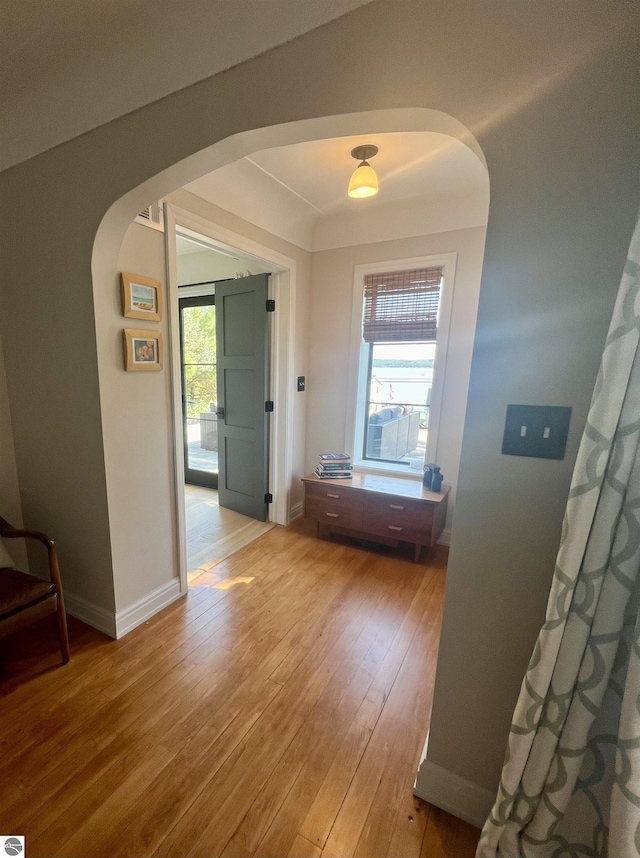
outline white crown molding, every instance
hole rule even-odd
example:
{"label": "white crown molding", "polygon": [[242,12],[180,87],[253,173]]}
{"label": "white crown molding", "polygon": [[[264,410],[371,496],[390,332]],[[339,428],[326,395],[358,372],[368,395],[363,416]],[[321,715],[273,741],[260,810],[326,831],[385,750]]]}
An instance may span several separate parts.
{"label": "white crown molding", "polygon": [[480,186],[437,196],[424,196],[403,200],[396,200],[357,211],[349,212],[342,211],[326,215],[317,219],[313,236],[312,250],[316,252],[455,231],[486,226],[488,218],[489,200],[488,181],[486,186]]}
{"label": "white crown molding", "polygon": [[304,250],[314,252],[486,226],[489,206],[489,189],[487,184],[436,196],[421,196],[403,200],[395,200],[346,211],[342,209],[332,213],[323,214],[284,184],[268,174],[256,176],[256,171],[262,168],[245,158],[202,177],[186,186],[186,190]]}

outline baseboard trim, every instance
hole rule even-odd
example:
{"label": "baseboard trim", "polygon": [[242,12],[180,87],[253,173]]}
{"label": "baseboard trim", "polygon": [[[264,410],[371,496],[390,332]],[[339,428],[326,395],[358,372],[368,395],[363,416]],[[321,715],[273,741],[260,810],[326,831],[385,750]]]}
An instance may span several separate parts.
{"label": "baseboard trim", "polygon": [[179,598],[181,595],[179,578],[174,578],[123,610],[115,613],[115,637],[119,639]]}
{"label": "baseboard trim", "polygon": [[437,544],[448,546],[450,545],[451,537],[451,528],[445,528],[437,541]]}
{"label": "baseboard trim", "polygon": [[494,804],[495,794],[464,778],[425,759],[420,766],[413,791],[416,796],[479,828],[482,828]]}
{"label": "baseboard trim", "polygon": [[299,501],[291,506],[290,511],[290,523],[303,516],[303,501]]}
{"label": "baseboard trim", "polygon": [[65,590],[64,595],[65,609],[66,613],[98,630],[103,632],[112,638],[116,638],[116,620],[115,613],[107,610],[99,606],[92,602]]}

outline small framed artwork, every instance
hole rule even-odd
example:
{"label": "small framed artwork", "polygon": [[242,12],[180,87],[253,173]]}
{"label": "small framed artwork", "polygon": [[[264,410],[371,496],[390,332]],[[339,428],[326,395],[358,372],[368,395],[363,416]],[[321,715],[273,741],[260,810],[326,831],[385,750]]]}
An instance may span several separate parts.
{"label": "small framed artwork", "polygon": [[122,309],[123,315],[128,318],[145,319],[152,321],[160,321],[162,317],[162,291],[161,282],[144,276],[121,272]]}
{"label": "small framed artwork", "polygon": [[163,368],[163,348],[162,333],[151,330],[140,330],[124,329],[124,339],[125,371],[157,371]]}

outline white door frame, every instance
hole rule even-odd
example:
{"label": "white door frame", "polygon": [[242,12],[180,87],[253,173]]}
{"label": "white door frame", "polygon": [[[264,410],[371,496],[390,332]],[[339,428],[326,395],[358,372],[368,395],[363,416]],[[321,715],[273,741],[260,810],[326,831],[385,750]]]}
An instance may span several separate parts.
{"label": "white door frame", "polygon": [[294,339],[296,310],[296,261],[289,257],[220,226],[171,203],[165,203],[165,239],[168,293],[169,360],[171,371],[175,505],[180,593],[186,593],[188,588],[186,521],[184,489],[184,437],[180,356],[176,231],[193,232],[210,239],[212,248],[227,252],[235,250],[255,258],[260,264],[271,268],[270,295],[276,303],[271,332],[271,388],[274,407],[270,429],[269,458],[269,491],[274,496],[268,512],[268,520],[286,526],[290,519],[290,489],[293,472],[292,448],[293,444]]}

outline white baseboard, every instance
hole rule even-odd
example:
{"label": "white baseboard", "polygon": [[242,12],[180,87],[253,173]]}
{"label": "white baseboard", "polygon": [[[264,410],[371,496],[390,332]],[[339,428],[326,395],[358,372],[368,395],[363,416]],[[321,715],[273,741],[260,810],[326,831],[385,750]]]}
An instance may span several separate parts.
{"label": "white baseboard", "polygon": [[181,596],[179,578],[174,578],[123,610],[117,612],[115,616],[115,637],[120,638],[156,614]]}
{"label": "white baseboard", "polygon": [[446,546],[450,546],[451,536],[451,528],[445,528],[437,541],[437,544]]}
{"label": "white baseboard", "polygon": [[66,590],[64,592],[65,611],[72,616],[84,622],[94,628],[103,632],[113,638],[116,638],[116,621],[115,612],[107,610]]}
{"label": "white baseboard", "polygon": [[290,511],[290,523],[299,518],[303,515],[303,501],[299,501],[291,506]]}
{"label": "white baseboard", "polygon": [[495,794],[464,778],[431,762],[425,758],[420,766],[413,791],[416,796],[479,828],[482,828],[490,812],[495,800]]}

